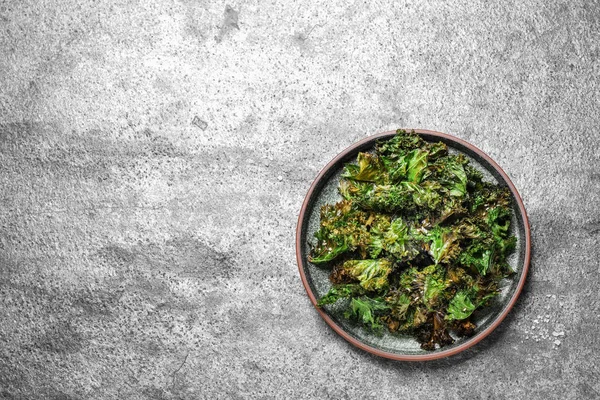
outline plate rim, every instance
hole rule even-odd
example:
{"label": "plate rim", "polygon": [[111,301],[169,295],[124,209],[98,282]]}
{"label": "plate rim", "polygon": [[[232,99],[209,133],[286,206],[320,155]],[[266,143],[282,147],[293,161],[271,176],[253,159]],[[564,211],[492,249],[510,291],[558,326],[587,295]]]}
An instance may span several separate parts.
{"label": "plate rim", "polygon": [[322,309],[316,306],[317,300],[309,285],[307,277],[304,271],[304,264],[302,258],[302,235],[306,212],[310,204],[310,200],[317,186],[328,172],[343,158],[368,142],[374,141],[381,137],[396,134],[396,130],[377,133],[364,138],[346,148],[334,157],[319,173],[313,181],[303,201],[299,215],[296,230],[296,257],[299,271],[303,285],[313,306],[329,326],[338,334],[353,345],[372,354],[389,359],[401,361],[428,361],[448,357],[461,352],[477,344],[491,333],[507,316],[517,301],[523,289],[529,270],[531,255],[531,231],[528,217],[522,200],[516,188],[506,173],[493,159],[480,149],[467,141],[445,133],[424,129],[400,128],[401,130],[410,131],[436,137],[457,143],[469,149],[488,162],[500,175],[506,183],[517,202],[518,208],[523,221],[525,233],[525,253],[523,265],[523,270],[516,289],[508,303],[498,317],[485,329],[456,347],[431,353],[419,354],[402,354],[394,353],[375,348],[352,336],[341,327]]}

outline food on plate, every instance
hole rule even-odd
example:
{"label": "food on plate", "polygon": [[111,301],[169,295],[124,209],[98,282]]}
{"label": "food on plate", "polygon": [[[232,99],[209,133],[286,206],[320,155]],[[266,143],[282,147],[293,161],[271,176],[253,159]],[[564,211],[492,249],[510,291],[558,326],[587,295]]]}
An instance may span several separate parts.
{"label": "food on plate", "polygon": [[482,173],[462,154],[449,154],[447,144],[427,142],[417,133],[398,130],[394,138],[378,141],[373,152],[359,153],[356,162],[346,164],[339,183],[340,202],[324,205],[320,211],[320,222],[308,259],[311,263],[330,270],[331,289],[318,300],[317,307],[344,307],[344,316],[377,333],[385,329],[393,333],[414,335],[424,350],[432,350],[453,343],[455,337],[472,335],[477,329],[473,316],[499,293],[499,283],[514,273],[506,259],[515,248],[517,238],[511,233],[511,196],[508,188],[486,181]]}

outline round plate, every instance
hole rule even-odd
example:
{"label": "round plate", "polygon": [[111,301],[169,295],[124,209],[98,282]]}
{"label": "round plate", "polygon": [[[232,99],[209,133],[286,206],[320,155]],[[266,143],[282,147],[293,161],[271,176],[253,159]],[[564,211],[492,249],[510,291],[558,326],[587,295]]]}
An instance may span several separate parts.
{"label": "round plate", "polygon": [[470,160],[470,164],[482,172],[486,180],[508,187],[512,193],[513,217],[511,222],[512,232],[517,238],[516,251],[509,257],[508,262],[516,273],[510,278],[502,281],[500,287],[500,295],[496,296],[490,305],[472,314],[477,327],[476,334],[468,339],[455,337],[455,343],[433,351],[422,350],[416,339],[408,335],[392,334],[386,331],[378,336],[343,317],[343,307],[329,306],[322,308],[316,308],[317,299],[326,294],[332,284],[328,281],[329,269],[316,266],[308,262],[309,244],[314,242],[314,234],[319,226],[319,214],[321,206],[328,203],[332,204],[342,199],[337,190],[339,180],[344,164],[355,161],[359,152],[373,151],[377,140],[392,138],[396,131],[383,132],[369,137],[351,146],[335,157],[319,174],[309,189],[300,212],[296,233],[296,255],[302,282],[313,305],[329,326],[345,339],[354,345],[373,354],[391,359],[409,361],[422,361],[436,359],[456,354],[476,344],[493,331],[506,316],[515,303],[524,285],[529,266],[531,246],[530,241],[530,229],[524,205],[516,189],[504,171],[488,156],[479,149],[467,142],[443,133],[428,130],[414,129],[426,141],[434,142],[443,141],[448,147],[450,153],[462,153]]}

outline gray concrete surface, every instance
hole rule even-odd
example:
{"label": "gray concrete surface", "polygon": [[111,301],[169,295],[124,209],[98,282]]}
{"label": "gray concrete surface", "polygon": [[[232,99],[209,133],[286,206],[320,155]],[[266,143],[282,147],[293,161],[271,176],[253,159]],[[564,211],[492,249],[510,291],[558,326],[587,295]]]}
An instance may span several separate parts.
{"label": "gray concrete surface", "polygon": [[[600,397],[599,272],[600,202],[600,3],[579,1],[447,2],[248,1],[232,3],[195,0],[107,1],[47,1],[0,1],[0,398],[35,399],[352,398],[580,399]],[[399,127],[419,127],[451,133],[480,147],[504,167],[522,195],[531,219],[534,252],[529,282],[519,303],[502,326],[482,343],[458,357],[424,364],[393,363],[349,346],[322,321],[309,302],[298,276],[294,250],[294,229],[302,200],[315,174],[340,150],[370,134]]]}

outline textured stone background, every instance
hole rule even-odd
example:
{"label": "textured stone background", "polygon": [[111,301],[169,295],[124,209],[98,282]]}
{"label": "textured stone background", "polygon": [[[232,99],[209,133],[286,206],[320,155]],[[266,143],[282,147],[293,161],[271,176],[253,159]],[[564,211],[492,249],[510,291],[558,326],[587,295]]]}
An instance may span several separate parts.
{"label": "textured stone background", "polygon": [[[263,1],[228,3],[196,0],[108,1],[0,1],[0,397],[65,399],[320,398],[598,398],[600,394],[599,277],[600,199],[600,4],[596,1],[433,2]],[[339,151],[369,134],[399,127],[419,127],[451,133],[480,147],[502,165],[522,195],[531,219],[534,251],[529,282],[517,306],[498,330],[476,347],[455,358],[423,364],[406,364],[377,358],[349,346],[322,321],[309,302],[298,276],[294,248],[296,218],[303,198],[316,173]]]}

